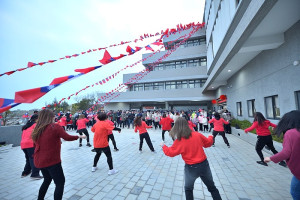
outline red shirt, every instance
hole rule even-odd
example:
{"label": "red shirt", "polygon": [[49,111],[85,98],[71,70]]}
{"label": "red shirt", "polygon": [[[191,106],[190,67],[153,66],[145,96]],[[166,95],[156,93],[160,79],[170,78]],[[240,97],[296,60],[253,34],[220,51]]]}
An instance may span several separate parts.
{"label": "red shirt", "polygon": [[272,123],[268,120],[265,120],[262,125],[259,125],[257,121],[253,122],[252,126],[246,129],[245,128],[245,132],[248,132],[253,130],[256,129],[256,131],[257,135],[262,136],[266,136],[271,135],[271,133],[269,129],[269,126],[271,126],[275,128],[276,126],[276,125]]}
{"label": "red shirt", "polygon": [[195,127],[197,126],[193,123],[194,122],[188,121],[189,128],[193,131],[195,131],[194,128]]}
{"label": "red shirt", "polygon": [[20,142],[21,149],[32,148],[34,147],[34,143],[31,137],[31,134],[36,125],[36,123],[34,124],[30,127],[25,130],[22,131],[22,135],[21,144]]}
{"label": "red shirt", "polygon": [[86,128],[86,123],[90,121],[89,120],[85,118],[77,120],[77,123],[76,121],[77,128],[78,130]]}
{"label": "red shirt", "polygon": [[216,131],[223,132],[224,130],[224,124],[228,124],[230,123],[226,121],[222,118],[221,118],[218,120],[214,118],[210,120],[209,123],[213,123],[214,125],[214,131]]}
{"label": "red shirt", "polygon": [[114,126],[110,125],[108,122],[104,121],[99,121],[92,127],[91,131],[95,133],[94,135],[93,142],[95,148],[104,148],[109,146],[108,142],[108,138],[109,132],[111,132],[114,128]]}
{"label": "red shirt", "polygon": [[299,157],[300,147],[300,132],[296,129],[289,129],[284,135],[283,143],[283,147],[282,151],[276,154],[269,158],[274,162],[277,163],[281,161],[286,160],[286,162],[292,174],[299,180],[300,180],[300,161]]}
{"label": "red shirt", "polygon": [[59,125],[62,126],[66,126],[67,124],[66,117],[62,117],[59,121]]}
{"label": "red shirt", "polygon": [[173,121],[174,123],[174,120],[169,117],[165,117],[164,119],[163,117],[159,123],[161,126],[162,124],[162,130],[167,130],[167,131],[171,130],[172,126],[171,125]]}
{"label": "red shirt", "polygon": [[60,152],[61,154],[61,138],[62,138],[67,141],[71,141],[76,140],[80,137],[76,136],[72,136],[66,133],[62,127],[56,124],[53,123],[48,125],[35,143],[34,162],[35,166],[38,168],[43,168],[51,166],[60,163],[61,161]]}
{"label": "red shirt", "polygon": [[141,126],[136,126],[134,131],[136,132],[139,131],[139,134],[142,134],[147,132],[147,128],[152,128],[152,126],[148,126],[143,120]]}
{"label": "red shirt", "polygon": [[[110,120],[106,120],[106,122],[110,124],[112,126],[114,126],[114,123]],[[114,133],[112,132],[111,130],[108,134],[110,135]]]}
{"label": "red shirt", "polygon": [[181,154],[182,158],[185,162],[185,163],[190,165],[193,164],[201,163],[202,162],[207,158],[205,153],[203,149],[203,147],[205,148],[210,147],[213,143],[213,138],[214,137],[210,136],[207,138],[203,135],[200,133],[193,131],[188,139],[182,138],[181,139],[181,140],[176,139],[171,147],[167,147],[166,145],[162,146],[164,154],[170,157],[173,157],[177,155]]}

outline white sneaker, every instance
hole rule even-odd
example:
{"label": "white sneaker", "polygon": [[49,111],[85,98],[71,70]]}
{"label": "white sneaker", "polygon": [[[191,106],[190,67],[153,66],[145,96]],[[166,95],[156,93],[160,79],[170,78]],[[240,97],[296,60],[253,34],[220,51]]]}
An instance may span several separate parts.
{"label": "white sneaker", "polygon": [[112,169],[113,170],[109,170],[108,175],[112,175],[118,173],[118,170]]}
{"label": "white sneaker", "polygon": [[94,172],[99,168],[96,167],[92,167],[92,172]]}

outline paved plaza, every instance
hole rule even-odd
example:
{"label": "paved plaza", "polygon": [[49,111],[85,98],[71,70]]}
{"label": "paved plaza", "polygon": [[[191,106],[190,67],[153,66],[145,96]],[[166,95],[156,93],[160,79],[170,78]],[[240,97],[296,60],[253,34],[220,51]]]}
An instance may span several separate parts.
{"label": "paved plaza", "polygon": [[[143,200],[148,199],[170,199],[174,200],[185,199],[184,188],[184,163],[180,156],[171,158],[164,155],[159,145],[161,141],[161,130],[149,129],[149,134],[157,153],[152,153],[144,141],[142,154],[138,152],[139,136],[131,129],[124,128],[121,133],[113,132],[120,151],[112,153],[114,168],[120,171],[116,174],[109,177],[106,157],[103,153],[98,163],[98,169],[95,173],[91,171],[95,153],[91,152],[92,147],[87,147],[84,139],[82,148],[78,146],[78,141],[68,142],[63,141],[61,155],[66,181],[63,199],[77,200],[122,199],[130,200],[135,199]],[[291,176],[289,169],[270,162],[268,167],[257,164],[258,156],[253,146],[233,135],[226,134],[231,145],[229,150],[224,143],[221,136],[216,137],[216,147],[211,147],[205,150],[209,161],[215,183],[221,195],[224,200],[287,200],[291,199],[289,192]],[[21,173],[25,164],[24,154],[19,147],[12,147],[8,145],[0,148],[1,173],[0,192],[0,200],[36,199],[42,180],[32,180],[29,176],[21,179]],[[208,200],[212,199],[210,194],[201,180],[197,179],[194,190],[194,199]],[[46,195],[46,199],[53,199],[54,184],[53,181]],[[172,141],[166,132],[166,144],[170,146]],[[75,131],[69,131],[71,135],[76,135]],[[94,134],[88,129],[92,139]],[[112,145],[110,141],[111,150]]]}

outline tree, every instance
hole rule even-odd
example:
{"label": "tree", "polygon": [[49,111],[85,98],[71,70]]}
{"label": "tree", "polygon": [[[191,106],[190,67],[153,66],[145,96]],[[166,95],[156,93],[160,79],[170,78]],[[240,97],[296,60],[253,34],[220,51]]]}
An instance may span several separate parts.
{"label": "tree", "polygon": [[84,98],[78,103],[77,103],[79,111],[80,110],[86,110],[90,108],[93,104],[94,103],[94,99],[90,99]]}
{"label": "tree", "polygon": [[3,113],[5,114],[2,115],[3,119],[2,117],[3,122],[3,126],[7,126],[6,125],[8,121],[9,120],[14,118],[15,117],[15,113],[13,113],[9,110]]}

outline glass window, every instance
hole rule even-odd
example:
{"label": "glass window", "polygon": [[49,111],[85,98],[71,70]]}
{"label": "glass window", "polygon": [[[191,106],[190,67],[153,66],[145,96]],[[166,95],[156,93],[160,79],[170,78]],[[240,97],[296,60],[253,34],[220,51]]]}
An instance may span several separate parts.
{"label": "glass window", "polygon": [[143,91],[143,84],[135,84],[134,87],[134,91]]}
{"label": "glass window", "polygon": [[200,87],[203,87],[204,83],[205,85],[206,80],[207,79],[200,79]]}
{"label": "glass window", "polygon": [[296,99],[296,109],[299,110],[300,110],[300,91],[296,91],[295,93]]}
{"label": "glass window", "polygon": [[200,61],[200,66],[206,66],[207,64],[207,59],[205,58],[201,58]]}
{"label": "glass window", "polygon": [[193,80],[189,80],[189,88],[195,88],[195,81]]}
{"label": "glass window", "polygon": [[181,84],[182,88],[187,88],[187,84],[188,86],[187,81],[182,81]]}
{"label": "glass window", "polygon": [[194,61],[193,60],[189,60],[188,63],[188,67],[193,67],[194,65]]}
{"label": "glass window", "polygon": [[170,69],[175,69],[175,62],[172,62],[170,63],[169,64]]}
{"label": "glass window", "polygon": [[248,116],[250,117],[254,117],[254,113],[256,112],[255,107],[255,101],[253,98],[252,100],[248,100],[247,102],[248,110]]}
{"label": "glass window", "polygon": [[240,102],[238,102],[236,103],[237,107],[237,116],[242,116],[242,103]]}
{"label": "glass window", "polygon": [[194,46],[198,46],[199,44],[199,40],[197,39],[195,40],[194,41]]}
{"label": "glass window", "polygon": [[201,86],[200,80],[195,80],[195,88],[200,88]]}
{"label": "glass window", "polygon": [[206,38],[202,38],[198,39],[200,40],[200,45],[205,44],[206,44]]}
{"label": "glass window", "polygon": [[163,90],[164,88],[164,83],[162,82],[158,82],[160,83],[153,83],[153,90]]}
{"label": "glass window", "polygon": [[270,119],[275,119],[280,118],[280,112],[278,100],[278,95],[274,95],[276,96],[265,97],[265,105],[266,113],[266,117]]}
{"label": "glass window", "polygon": [[153,83],[146,83],[144,84],[144,88],[145,92],[147,90],[153,90]]}
{"label": "glass window", "polygon": [[176,82],[174,81],[170,81],[172,82],[166,82],[166,89],[176,89]]}

